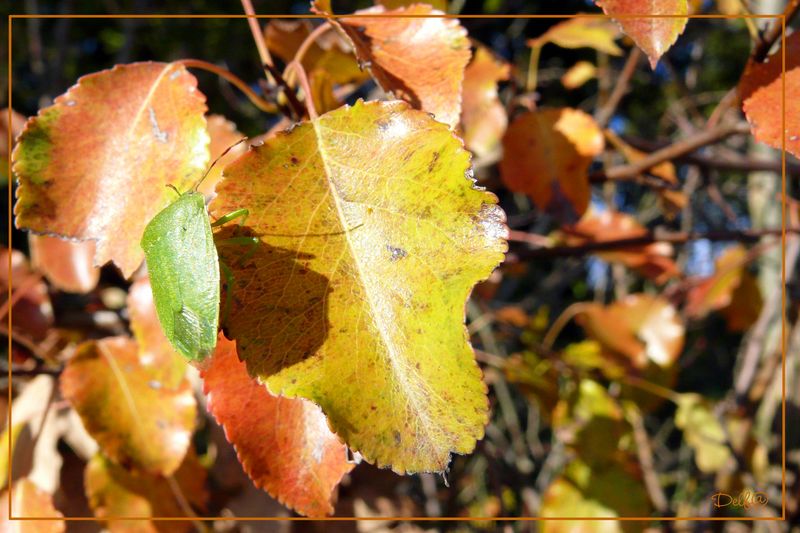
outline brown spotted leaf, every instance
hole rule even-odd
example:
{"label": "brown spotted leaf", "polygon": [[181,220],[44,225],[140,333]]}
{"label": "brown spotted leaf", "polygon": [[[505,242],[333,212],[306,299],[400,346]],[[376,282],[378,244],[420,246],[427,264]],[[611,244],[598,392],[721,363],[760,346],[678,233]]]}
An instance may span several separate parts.
{"label": "brown spotted leaf", "polygon": [[604,147],[604,140],[602,132],[590,115],[579,110],[570,108],[533,110],[517,117],[510,125],[503,139],[504,155],[500,163],[500,170],[503,181],[512,191],[527,193],[539,208],[548,212],[565,222],[574,222],[587,210],[590,197],[588,169],[593,157],[601,153]]}
{"label": "brown spotted leaf", "polygon": [[494,56],[490,50],[483,46],[479,46],[465,72],[462,97],[462,111],[461,118],[462,136],[468,149],[480,157],[485,157],[497,150],[508,123],[508,118],[504,107],[498,97],[498,82],[509,79],[510,65]]}
{"label": "brown spotted leaf", "polygon": [[331,495],[343,476],[354,467],[346,458],[346,448],[328,428],[327,421],[320,408],[306,400],[277,397],[270,394],[266,388],[248,375],[244,364],[238,360],[235,343],[226,339],[222,334],[208,368],[202,372],[208,410],[225,429],[226,438],[236,447],[238,459],[254,483],[278,500],[305,516],[324,516],[333,513]]}
{"label": "brown spotted leaf", "polygon": [[119,464],[149,473],[172,474],[181,463],[188,449],[195,421],[196,403],[188,381],[183,381],[173,388],[158,379],[159,375],[140,361],[136,342],[126,337],[110,337],[95,341],[90,341],[80,345],[60,377],[61,393],[77,411],[87,430],[98,443],[104,454]]}
{"label": "brown spotted leaf", "polygon": [[[14,483],[9,491],[4,491],[0,497],[0,531],[11,533],[61,533],[65,531],[65,524],[63,520],[63,514],[54,507],[52,495],[44,491],[27,478],[22,478]],[[45,518],[49,520],[23,521],[16,520],[21,517],[36,518]],[[11,515],[15,520],[10,519],[8,513],[10,499]]]}
{"label": "brown spotted leaf", "polygon": [[464,328],[464,303],[476,281],[487,278],[506,250],[504,216],[492,194],[474,188],[470,175],[469,155],[458,138],[444,125],[403,102],[357,102],[272,137],[227,167],[212,208],[219,213],[246,206],[251,214],[244,229],[259,237],[259,246],[250,252],[222,241],[238,229],[224,227],[217,241],[222,261],[231,266],[235,286],[223,298],[231,308],[222,312],[226,335],[234,340],[250,374],[258,377],[274,395],[306,398],[321,406],[334,432],[367,460],[400,472],[442,471],[453,453],[469,453],[483,434],[488,408],[485,388]]}
{"label": "brown spotted leaf", "polygon": [[99,279],[100,269],[93,264],[95,245],[94,241],[76,242],[68,241],[57,237],[29,234],[29,243],[32,266],[42,272],[52,285],[63,291],[77,293],[87,293],[94,289]]}
{"label": "brown spotted leaf", "polygon": [[[583,244],[630,239],[646,236],[648,231],[630,215],[618,212],[589,210],[576,224],[565,229],[565,244],[572,246],[579,246]],[[630,268],[660,284],[679,274],[678,267],[672,259],[673,249],[670,243],[656,242],[650,244],[625,246],[612,250],[593,252],[599,257],[607,261],[622,264]]]}
{"label": "brown spotted leaf", "polygon": [[[783,69],[782,55],[785,51],[779,50],[769,56],[764,63],[750,62],[747,66],[739,84],[739,91],[742,99],[744,112],[751,127],[753,135],[757,140],[780,150],[785,142],[786,151],[800,158],[800,31],[795,30],[786,40],[785,91],[785,108],[784,110],[782,73]],[[781,132],[784,124],[781,117],[785,117],[785,130]]]}
{"label": "brown spotted leaf", "polygon": [[53,234],[73,239],[96,241],[95,266],[112,260],[127,278],[142,263],[143,253],[139,243],[145,226],[152,217],[175,199],[175,193],[165,186],[170,183],[184,192],[200,177],[208,161],[208,136],[205,119],[205,98],[196,88],[196,80],[182,65],[148,62],[123,65],[82,77],[77,84],[29,120],[12,155],[14,172],[19,181],[15,211],[17,227],[38,233]]}
{"label": "brown spotted leaf", "polygon": [[[89,504],[97,518],[102,520],[108,517],[186,517],[190,512],[203,514],[209,496],[205,487],[206,471],[191,451],[178,469],[169,479],[161,476],[132,472],[121,467],[100,454],[95,455],[87,464],[84,475],[85,489]],[[109,520],[106,525],[111,533],[181,533],[193,530],[192,521]]]}
{"label": "brown spotted leaf", "polygon": [[[457,126],[461,111],[461,96],[465,69],[470,58],[470,46],[466,31],[456,19],[422,16],[442,13],[424,4],[416,4],[392,10],[379,6],[355,12],[360,16],[338,18],[335,22],[350,38],[360,61],[367,66],[378,84],[397,98],[407,101],[414,107],[433,114],[437,120],[453,128]],[[398,17],[368,17],[369,14],[394,15]]]}
{"label": "brown spotted leaf", "polygon": [[599,342],[605,350],[621,356],[635,367],[645,368],[650,361],[662,367],[670,367],[678,358],[683,348],[685,327],[674,307],[666,300],[658,296],[643,294],[633,294],[608,306],[594,303],[586,303],[577,319],[589,336]]}
{"label": "brown spotted leaf", "polygon": [[595,0],[596,4],[601,7],[606,14],[615,18],[624,33],[631,37],[638,47],[646,53],[649,59],[651,67],[654,69],[660,57],[672,46],[683,31],[688,21],[689,6],[687,0]]}

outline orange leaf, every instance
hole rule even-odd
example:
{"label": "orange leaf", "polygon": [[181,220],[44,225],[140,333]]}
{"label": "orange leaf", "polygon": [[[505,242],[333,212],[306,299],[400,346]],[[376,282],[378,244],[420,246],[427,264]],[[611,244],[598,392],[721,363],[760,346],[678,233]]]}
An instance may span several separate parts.
{"label": "orange leaf", "polygon": [[207,197],[213,194],[215,188],[221,177],[224,167],[246,151],[247,142],[232,146],[245,136],[237,130],[236,125],[221,115],[212,114],[207,116],[207,128],[210,139],[209,152],[212,161],[221,156],[226,149],[230,148],[228,153],[219,159],[197,189]]}
{"label": "orange leaf", "polygon": [[[356,59],[351,45],[344,37],[333,31],[329,31],[316,38],[306,51],[302,61],[302,65],[311,80],[321,71],[327,72],[334,84],[360,83],[369,78],[369,74],[361,69]],[[264,31],[267,46],[277,56],[287,64],[292,61],[303,42],[311,34],[312,27],[307,20],[270,20]]]}
{"label": "orange leaf", "polygon": [[[0,306],[6,306],[9,296],[7,292],[10,278],[12,283],[13,313],[13,332],[27,336],[34,340],[41,340],[46,336],[53,323],[53,311],[45,283],[30,267],[24,254],[17,250],[0,249]],[[2,313],[2,319],[7,320],[6,313]],[[9,272],[9,263],[12,268]]]}
{"label": "orange leaf", "polygon": [[721,310],[725,316],[730,330],[735,331],[743,331],[755,322],[760,312],[763,302],[761,294],[755,279],[746,269],[749,257],[747,251],[742,245],[736,245],[729,248],[718,257],[715,263],[715,273],[692,287],[687,294],[685,310],[687,317],[694,319],[703,318],[713,311]]}
{"label": "orange leaf", "polygon": [[479,46],[465,72],[462,96],[462,108],[461,123],[463,131],[463,138],[467,147],[479,157],[485,157],[499,148],[500,140],[507,128],[508,118],[504,107],[498,97],[497,82],[508,79],[510,68],[509,64],[496,58],[488,48]]}
{"label": "orange leaf", "polygon": [[[0,531],[11,533],[60,533],[65,531],[65,524],[63,520],[63,514],[54,507],[52,495],[38,488],[36,484],[26,478],[22,478],[14,483],[10,491],[5,491],[0,498]],[[15,520],[20,517],[31,517],[44,518],[50,520],[23,521]],[[11,515],[16,519],[11,521],[8,514],[9,508],[9,492],[10,498]]]}
{"label": "orange leaf", "polygon": [[333,513],[331,494],[343,476],[354,467],[346,459],[346,446],[329,430],[326,418],[319,407],[305,400],[272,396],[263,385],[249,377],[244,363],[239,361],[236,351],[236,344],[220,334],[216,350],[207,369],[202,372],[209,411],[225,429],[226,438],[235,446],[239,460],[255,484],[286,505],[306,516],[324,516]]}
{"label": "orange leaf", "polygon": [[29,241],[31,261],[34,267],[43,273],[53,286],[63,291],[77,293],[88,293],[96,286],[99,279],[100,269],[92,265],[95,252],[95,245],[94,241],[73,242],[54,237],[29,234]]}
{"label": "orange leaf", "polygon": [[164,333],[156,312],[149,278],[142,278],[134,282],[130,287],[127,300],[127,305],[130,321],[130,328],[138,345],[139,362],[152,374],[152,378],[165,383],[168,388],[178,387],[186,374],[187,366],[186,359],[174,349]]}
{"label": "orange leaf", "polygon": [[[689,9],[687,0],[595,0],[596,4],[601,7],[606,14],[615,18],[623,31],[632,38],[636,45],[646,53],[649,59],[651,66],[654,70],[659,59],[675,42],[684,29],[688,21],[687,15]],[[665,15],[678,15],[674,17],[662,17]]]}
{"label": "orange leaf", "polygon": [[[89,503],[96,517],[102,520],[108,517],[185,517],[188,513],[187,505],[201,512],[206,508],[208,496],[205,486],[206,472],[196,457],[195,452],[191,451],[170,480],[161,476],[135,473],[128,471],[98,453],[88,463],[85,470],[85,488]],[[182,533],[192,530],[192,521],[181,521],[110,520],[106,525],[111,533]],[[181,502],[175,494],[180,494]]]}
{"label": "orange leaf", "polygon": [[79,346],[60,377],[61,393],[77,411],[87,430],[96,440],[105,454],[119,464],[149,473],[172,474],[180,465],[189,447],[191,434],[194,427],[196,406],[190,385],[185,379],[176,388],[158,380],[152,371],[139,360],[137,343],[126,337],[110,337],[95,341],[89,341]]}
{"label": "orange leaf", "polygon": [[[744,112],[751,127],[752,133],[757,140],[780,150],[785,139],[786,151],[800,158],[800,31],[796,31],[786,38],[785,110],[783,106],[782,57],[783,51],[779,50],[768,57],[764,63],[749,62],[739,84],[739,89],[742,99]],[[782,131],[782,116],[785,116],[785,135]]]}
{"label": "orange leaf", "polygon": [[[454,128],[458,123],[461,110],[461,96],[465,69],[470,58],[470,47],[466,31],[456,19],[422,16],[442,13],[424,4],[416,4],[408,7],[391,10],[379,6],[355,12],[360,17],[345,17],[337,19],[333,22],[344,31],[351,40],[360,61],[369,68],[372,75],[381,87],[395,96],[408,102],[414,107],[432,113],[436,119]],[[398,18],[362,17],[368,14],[398,14]]]}
{"label": "orange leaf", "polygon": [[[632,217],[624,213],[605,211],[599,213],[591,209],[578,223],[567,229],[566,242],[570,247],[590,243],[611,241],[644,236],[648,231]],[[597,256],[607,261],[620,263],[635,270],[644,276],[652,279],[657,283],[662,283],[679,274],[678,267],[670,257],[674,250],[669,243],[657,242],[652,244],[627,246],[616,250],[594,252]]]}
{"label": "orange leaf", "polygon": [[144,259],[139,243],[145,226],[153,216],[175,199],[175,194],[164,185],[171,184],[184,192],[202,175],[208,161],[208,137],[205,118],[205,98],[196,88],[196,80],[182,65],[149,62],[123,65],[79,78],[77,84],[29,120],[12,155],[13,169],[19,180],[15,210],[17,227],[39,233],[52,234],[74,239],[98,241],[93,263],[98,266],[112,260],[128,278]]}
{"label": "orange leaf", "polygon": [[591,303],[587,304],[578,316],[578,323],[586,330],[588,335],[598,341],[606,350],[622,356],[638,368],[645,368],[649,360],[662,367],[669,367],[676,361],[683,347],[685,328],[674,307],[666,300],[660,297],[644,294],[633,294],[608,306]]}
{"label": "orange leaf", "polygon": [[588,176],[588,168],[594,156],[602,152],[604,145],[603,134],[591,117],[582,111],[570,108],[532,110],[518,117],[511,123],[503,139],[504,155],[500,163],[500,172],[505,183],[512,191],[528,193],[538,207],[556,216],[563,221],[574,221],[586,211],[590,197],[590,186]]}

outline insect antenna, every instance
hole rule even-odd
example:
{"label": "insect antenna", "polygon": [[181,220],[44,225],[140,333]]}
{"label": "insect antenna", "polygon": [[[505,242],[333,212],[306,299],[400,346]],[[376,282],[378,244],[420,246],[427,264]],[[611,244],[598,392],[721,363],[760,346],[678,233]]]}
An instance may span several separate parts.
{"label": "insect antenna", "polygon": [[216,164],[219,160],[229,153],[231,149],[232,149],[248,139],[248,137],[243,137],[233,144],[227,147],[212,163],[200,179],[193,188],[193,192],[197,192],[199,187]]}

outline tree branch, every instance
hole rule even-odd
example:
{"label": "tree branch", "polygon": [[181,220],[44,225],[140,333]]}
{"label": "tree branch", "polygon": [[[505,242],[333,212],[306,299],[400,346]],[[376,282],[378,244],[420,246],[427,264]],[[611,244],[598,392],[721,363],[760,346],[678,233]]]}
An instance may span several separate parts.
{"label": "tree branch", "polygon": [[[598,251],[617,250],[648,245],[658,242],[665,242],[675,244],[682,244],[690,241],[702,239],[717,241],[755,242],[765,236],[779,236],[783,233],[781,228],[776,229],[754,230],[726,230],[703,232],[649,232],[644,235],[628,238],[586,243],[573,246],[556,246],[547,248],[523,249],[507,254],[506,263],[514,263],[532,259],[579,256]],[[787,227],[785,232],[800,234],[800,227]]]}
{"label": "tree branch", "polygon": [[669,161],[694,151],[701,147],[713,144],[733,135],[750,133],[750,126],[744,122],[738,122],[733,124],[719,126],[713,129],[701,131],[654,152],[643,159],[634,163],[610,168],[604,172],[600,172],[590,175],[590,181],[618,180],[623,181],[636,179],[640,175],[658,164]]}
{"label": "tree branch", "polygon": [[595,114],[595,119],[599,127],[604,128],[615,112],[622,98],[628,91],[629,83],[637,65],[642,55],[641,50],[637,47],[633,47],[619,76],[612,92],[607,101],[599,108]]}

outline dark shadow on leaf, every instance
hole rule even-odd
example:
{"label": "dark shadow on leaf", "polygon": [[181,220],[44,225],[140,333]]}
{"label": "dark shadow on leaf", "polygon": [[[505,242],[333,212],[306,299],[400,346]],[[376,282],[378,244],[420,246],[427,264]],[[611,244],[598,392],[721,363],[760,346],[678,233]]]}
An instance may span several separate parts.
{"label": "dark shadow on leaf", "polygon": [[215,235],[221,266],[222,289],[220,323],[227,337],[236,341],[240,358],[246,361],[250,375],[269,375],[301,362],[316,353],[326,339],[329,327],[328,312],[329,279],[309,269],[307,265],[312,256],[272,246],[259,241],[256,245],[223,242],[230,239],[256,235],[250,227],[224,227]]}

